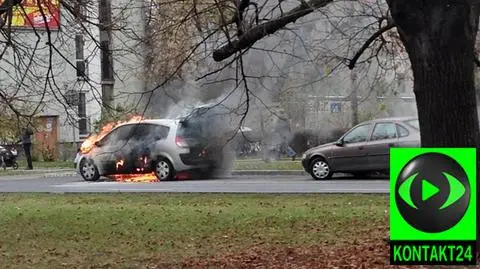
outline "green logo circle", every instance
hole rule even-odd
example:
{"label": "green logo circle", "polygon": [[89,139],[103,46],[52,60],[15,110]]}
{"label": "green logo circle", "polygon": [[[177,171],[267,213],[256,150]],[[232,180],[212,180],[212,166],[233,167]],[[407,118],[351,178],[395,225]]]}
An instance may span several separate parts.
{"label": "green logo circle", "polygon": [[403,168],[397,178],[395,189],[395,198],[396,204],[403,219],[413,227],[421,231],[429,233],[436,233],[445,231],[455,226],[463,217],[469,205],[470,197],[470,186],[467,174],[459,163],[448,155],[437,153],[424,153],[410,160]]}

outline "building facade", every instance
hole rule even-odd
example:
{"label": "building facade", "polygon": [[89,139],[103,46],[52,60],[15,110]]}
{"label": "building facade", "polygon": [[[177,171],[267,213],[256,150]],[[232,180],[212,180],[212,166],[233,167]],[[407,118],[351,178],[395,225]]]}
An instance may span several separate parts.
{"label": "building facade", "polygon": [[[27,15],[18,7],[14,9],[14,18],[12,23],[11,40],[14,45],[7,47],[0,63],[0,87],[5,90],[3,94],[15,102],[15,107],[20,108],[28,114],[34,114],[40,118],[40,132],[50,132],[56,142],[63,143],[80,142],[92,131],[96,121],[100,119],[102,96],[102,68],[109,64],[113,66],[113,91],[116,103],[125,106],[135,103],[135,97],[144,90],[143,75],[141,71],[143,66],[143,56],[139,48],[143,31],[144,7],[141,1],[111,1],[112,26],[110,44],[112,62],[102,64],[100,35],[98,15],[100,7],[105,4],[105,0],[97,0],[86,4],[81,1],[74,1],[63,4],[51,0],[42,13],[36,5],[36,1],[24,1],[22,9],[27,10]],[[2,37],[4,42],[8,38]]]}

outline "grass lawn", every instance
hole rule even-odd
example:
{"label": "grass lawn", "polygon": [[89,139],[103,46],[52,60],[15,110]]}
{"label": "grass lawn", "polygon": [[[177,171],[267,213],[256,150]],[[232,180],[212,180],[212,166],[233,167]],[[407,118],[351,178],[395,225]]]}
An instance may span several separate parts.
{"label": "grass lawn", "polygon": [[14,170],[13,168],[9,167],[5,170],[1,168],[0,169],[0,176],[7,176],[24,175],[28,175],[37,174],[40,172],[37,170],[46,169],[44,170],[57,169],[63,169],[67,168],[72,169],[74,168],[73,162],[53,161],[55,162],[42,162],[44,161],[33,162],[33,164],[34,170],[24,170],[27,166],[26,161],[21,160],[20,162],[19,160],[19,170]]}
{"label": "grass lawn", "polygon": [[171,268],[187,259],[232,253],[260,246],[265,250],[270,247],[308,245],[328,242],[330,246],[372,237],[371,228],[386,227],[388,220],[388,195],[238,195],[216,194],[52,194],[0,194],[0,263],[3,268],[148,268],[160,264],[160,268]]}
{"label": "grass lawn", "polygon": [[[74,168],[74,166],[73,161],[54,161],[50,162],[38,161],[34,161],[33,163],[33,167],[36,168]],[[24,169],[27,167],[27,163],[26,160],[20,160],[18,161],[19,165],[19,169]]]}
{"label": "grass lawn", "polygon": [[7,170],[4,170],[0,168],[0,177],[3,176],[10,176],[27,175],[33,175],[38,173],[38,171],[32,170],[29,171],[25,170],[24,171],[12,170],[11,168],[7,168]]}

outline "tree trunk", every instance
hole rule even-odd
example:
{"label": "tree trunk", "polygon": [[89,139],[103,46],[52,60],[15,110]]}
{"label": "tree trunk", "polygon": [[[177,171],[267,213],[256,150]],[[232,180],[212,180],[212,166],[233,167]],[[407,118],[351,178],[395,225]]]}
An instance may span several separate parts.
{"label": "tree trunk", "polygon": [[480,67],[476,66],[474,69],[475,85],[476,94],[477,106],[477,113],[480,120],[480,110],[478,106],[480,103]]}
{"label": "tree trunk", "polygon": [[[414,77],[414,91],[416,98],[421,135],[422,147],[480,147],[480,136],[476,102],[474,71],[474,48],[478,26],[478,11],[475,0],[455,1],[448,2],[440,0],[423,1],[419,0],[387,0],[391,13],[410,59]],[[477,175],[480,167],[477,157]],[[477,219],[479,215],[477,210]]]}

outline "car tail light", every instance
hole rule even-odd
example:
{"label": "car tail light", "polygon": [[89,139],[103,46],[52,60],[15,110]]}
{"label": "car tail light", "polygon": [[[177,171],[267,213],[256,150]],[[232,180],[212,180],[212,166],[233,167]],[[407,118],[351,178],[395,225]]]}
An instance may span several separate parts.
{"label": "car tail light", "polygon": [[181,137],[180,136],[176,136],[175,141],[176,145],[180,147],[188,147],[188,145],[185,140]]}

